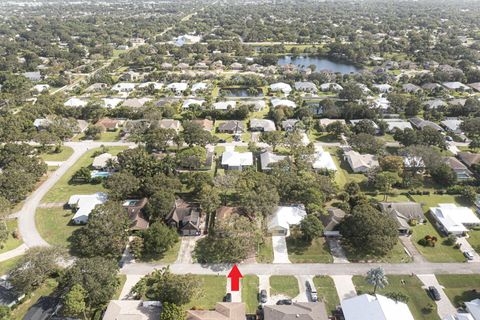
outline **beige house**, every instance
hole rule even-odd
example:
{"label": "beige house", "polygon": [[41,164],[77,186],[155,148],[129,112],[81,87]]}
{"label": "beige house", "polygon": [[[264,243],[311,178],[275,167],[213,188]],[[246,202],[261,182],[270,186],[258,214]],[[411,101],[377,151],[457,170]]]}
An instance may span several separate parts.
{"label": "beige house", "polygon": [[245,303],[235,303],[237,302],[229,303],[220,302],[215,305],[215,310],[191,310],[187,311],[187,320],[245,320]]}
{"label": "beige house", "polygon": [[311,302],[303,303],[295,302],[291,305],[272,305],[264,306],[264,320],[327,320],[329,319],[324,302]]}
{"label": "beige house", "polygon": [[130,300],[111,300],[103,317],[103,320],[118,320],[122,319],[149,320],[158,320],[160,316],[161,310],[160,306],[161,306],[160,302],[154,301]]}

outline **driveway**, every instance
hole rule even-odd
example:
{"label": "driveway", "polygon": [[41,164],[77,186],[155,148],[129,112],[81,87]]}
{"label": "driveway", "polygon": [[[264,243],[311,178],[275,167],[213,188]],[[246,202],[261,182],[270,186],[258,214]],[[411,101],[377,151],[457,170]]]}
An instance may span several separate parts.
{"label": "driveway", "polygon": [[298,275],[300,276],[296,276],[298,283],[299,291],[299,295],[292,299],[295,301],[298,302],[311,302],[311,297],[306,287],[306,281],[311,281],[312,284],[313,282],[313,276],[309,275]]}
{"label": "driveway", "polygon": [[272,236],[272,240],[274,257],[273,263],[291,263],[288,257],[288,253],[287,249],[286,238],[285,236]]}
{"label": "driveway", "polygon": [[341,245],[339,240],[340,239],[327,237],[326,239],[330,249],[333,259],[333,263],[349,263],[348,259],[347,259],[345,251]]}
{"label": "driveway", "polygon": [[176,262],[174,263],[185,264],[189,264],[193,263],[192,254],[195,247],[196,243],[201,237],[202,236],[192,236],[188,237],[182,237],[181,239],[181,243]]}
{"label": "driveway", "polygon": [[352,276],[350,275],[337,275],[335,276],[331,276],[335,284],[336,289],[339,297],[341,301],[348,298],[355,297],[357,294],[356,289],[352,281]]}
{"label": "driveway", "polygon": [[130,292],[133,287],[138,283],[143,276],[137,275],[128,275],[126,279],[125,283],[122,289],[119,299],[122,300],[128,300],[132,298],[130,295]]}
{"label": "driveway", "polygon": [[231,291],[231,279],[229,278],[227,278],[226,289],[226,293],[231,293],[232,297],[232,302],[241,302],[241,289],[242,291],[241,280],[240,283],[240,290],[238,291]]}
{"label": "driveway", "polygon": [[267,303],[264,304],[274,304],[272,300],[271,302],[270,289],[270,285],[269,280],[270,276],[268,275],[258,275],[259,281],[259,292],[262,290],[266,290],[267,294]]}
{"label": "driveway", "polygon": [[474,249],[468,241],[468,239],[464,237],[459,237],[461,238],[457,238],[457,243],[461,244],[460,250],[463,252],[466,251],[470,252],[473,256],[473,260],[466,260],[469,262],[480,262],[480,256]]}
{"label": "driveway", "polygon": [[[439,292],[441,297],[441,301],[435,301],[437,305],[437,311],[440,318],[443,319],[448,316],[456,314],[456,309],[446,295],[444,291],[442,286],[439,284],[437,279],[434,274],[425,274],[416,276],[421,280],[424,285],[423,289],[427,289],[430,286],[434,286]],[[427,294],[427,292],[424,293]]]}
{"label": "driveway", "polygon": [[406,250],[407,254],[412,258],[414,262],[423,263],[427,262],[427,261],[424,257],[418,250],[412,242],[412,241],[411,237],[405,236],[400,236],[399,238],[403,245]]}

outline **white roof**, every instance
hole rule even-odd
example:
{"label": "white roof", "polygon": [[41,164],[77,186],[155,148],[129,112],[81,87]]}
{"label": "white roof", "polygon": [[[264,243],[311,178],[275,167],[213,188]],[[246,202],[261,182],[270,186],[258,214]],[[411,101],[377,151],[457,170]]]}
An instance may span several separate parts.
{"label": "white roof", "polygon": [[192,85],[192,87],[191,91],[194,92],[198,91],[199,90],[203,90],[207,89],[208,85],[207,83],[203,82],[198,82],[200,83],[196,83]]}
{"label": "white roof", "polygon": [[120,103],[124,101],[123,99],[117,98],[104,98],[102,99],[104,103],[104,107],[109,108],[113,108],[117,107]]}
{"label": "white roof", "polygon": [[318,152],[318,150],[314,155],[314,159],[312,163],[312,167],[315,169],[325,169],[333,171],[337,171],[337,168],[333,159],[330,153],[322,151]]}
{"label": "white roof", "polygon": [[168,89],[177,91],[181,92],[186,90],[188,86],[188,83],[180,83],[176,82],[178,83],[172,83],[167,85],[167,87]]}
{"label": "white roof", "polygon": [[453,131],[458,131],[460,128],[460,126],[463,122],[463,120],[457,119],[448,119],[441,121],[441,125],[442,124],[450,130]]}
{"label": "white roof", "polygon": [[373,106],[380,109],[385,110],[389,108],[391,103],[390,102],[387,98],[383,97],[380,97],[373,101]]}
{"label": "white roof", "polygon": [[391,131],[395,129],[405,130],[406,128],[413,129],[411,123],[405,120],[401,119],[384,119],[388,126],[388,130]]}
{"label": "white roof", "polygon": [[279,82],[270,85],[270,90],[275,91],[282,91],[282,92],[287,94],[291,92],[292,90],[291,86],[289,84],[281,82]]}
{"label": "white roof", "polygon": [[465,304],[467,311],[471,313],[471,314],[475,320],[480,320],[480,299],[476,299],[469,302],[465,302]]}
{"label": "white roof", "polygon": [[75,206],[77,209],[72,219],[77,223],[87,223],[89,215],[94,208],[98,205],[104,204],[107,200],[107,194],[102,192],[98,192],[90,195],[72,195],[68,202],[69,206]]}
{"label": "white roof", "polygon": [[271,99],[271,103],[274,108],[278,106],[285,106],[293,108],[296,108],[296,103],[290,100],[284,99]]}
{"label": "white roof", "polygon": [[297,205],[295,206],[281,206],[277,207],[276,211],[271,215],[270,220],[268,225],[268,229],[272,230],[280,228],[285,230],[289,230],[290,225],[298,225],[303,219],[307,214],[303,205]]}
{"label": "white roof", "polygon": [[154,82],[146,82],[141,84],[140,83],[139,88],[145,88],[151,85],[153,85],[154,89],[157,90],[161,90],[163,88],[163,84],[162,83]]}
{"label": "white roof", "polygon": [[131,83],[123,82],[122,83],[118,83],[113,86],[112,89],[114,91],[131,91],[135,88],[136,84],[135,83]]}
{"label": "white roof", "polygon": [[236,106],[236,101],[220,101],[222,102],[217,102],[213,104],[213,108],[216,110],[226,110],[230,107],[232,109],[234,109]]}
{"label": "white roof", "polygon": [[436,207],[430,208],[433,215],[439,223],[441,223],[448,233],[461,233],[469,230],[464,225],[480,224],[480,220],[470,208],[464,207],[459,207],[452,203],[447,204],[440,204]]}
{"label": "white roof", "polygon": [[460,89],[460,88],[464,90],[468,90],[471,88],[466,85],[460,82],[446,82],[442,83],[444,87],[445,87],[449,89]]}
{"label": "white roof", "polygon": [[253,165],[253,156],[252,152],[243,152],[229,151],[225,151],[222,155],[222,166],[237,167],[245,166],[249,166]]}
{"label": "white roof", "polygon": [[272,168],[268,165],[284,160],[286,157],[287,156],[278,155],[267,151],[261,154],[260,153],[260,158],[261,166],[262,170],[269,170]]}
{"label": "white roof", "polygon": [[73,97],[64,103],[65,106],[72,107],[83,107],[87,105],[87,102],[78,98],[74,97]]}
{"label": "white roof", "polygon": [[187,109],[191,106],[190,105],[196,104],[202,106],[205,102],[205,100],[199,99],[186,99],[183,103],[182,107],[183,109]]}
{"label": "white roof", "polygon": [[51,123],[50,120],[49,120],[45,118],[38,118],[34,120],[33,125],[38,128],[39,127],[45,127],[49,125]]}
{"label": "white roof", "polygon": [[32,88],[38,92],[44,92],[42,91],[47,90],[51,87],[47,84],[40,84],[36,85]]}
{"label": "white roof", "polygon": [[443,320],[478,320],[474,318],[473,318],[471,314],[469,313],[457,313],[454,315],[450,315],[442,319]]}
{"label": "white roof", "polygon": [[339,91],[343,90],[343,87],[340,85],[336,83],[325,83],[320,85],[320,89],[323,91],[326,91],[331,89],[334,90]]}
{"label": "white roof", "polygon": [[391,90],[392,88],[392,86],[388,84],[374,84],[373,86],[379,90],[379,91],[383,92],[387,92]]}
{"label": "white roof", "polygon": [[263,128],[265,132],[271,131],[275,131],[276,129],[275,124],[272,120],[266,119],[251,119],[250,122],[250,127],[252,128],[256,128],[261,127]]}
{"label": "white roof", "polygon": [[343,300],[341,303],[342,310],[346,320],[415,320],[407,305],[402,302],[396,302],[393,300],[378,294],[374,296],[367,294],[362,295]]}
{"label": "white roof", "polygon": [[104,153],[94,158],[92,165],[92,167],[97,168],[104,168],[110,159],[115,160],[117,159],[117,157],[112,155],[109,153]]}

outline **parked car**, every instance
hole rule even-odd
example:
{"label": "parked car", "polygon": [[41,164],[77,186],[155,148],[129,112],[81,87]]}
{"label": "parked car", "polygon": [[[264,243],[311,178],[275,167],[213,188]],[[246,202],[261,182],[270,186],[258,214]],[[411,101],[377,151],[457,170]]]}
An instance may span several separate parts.
{"label": "parked car", "polygon": [[441,297],[439,292],[434,286],[430,286],[429,288],[428,286],[428,291],[430,296],[433,300],[437,301],[441,300]]}
{"label": "parked car", "polygon": [[290,299],[284,299],[277,301],[277,303],[275,304],[280,305],[290,305],[292,304],[292,300]]}
{"label": "parked car", "polygon": [[316,289],[313,283],[311,283],[308,279],[305,284],[306,284],[306,286],[307,290],[310,295],[312,303],[313,302],[317,302],[318,300],[317,290]]}
{"label": "parked car", "polygon": [[473,254],[472,253],[468,251],[464,251],[463,254],[468,260],[473,260],[474,258]]}
{"label": "parked car", "polygon": [[232,295],[231,293],[227,293],[224,298],[224,302],[232,302]]}
{"label": "parked car", "polygon": [[262,289],[260,292],[260,302],[262,303],[266,303],[267,301],[267,293],[265,289]]}

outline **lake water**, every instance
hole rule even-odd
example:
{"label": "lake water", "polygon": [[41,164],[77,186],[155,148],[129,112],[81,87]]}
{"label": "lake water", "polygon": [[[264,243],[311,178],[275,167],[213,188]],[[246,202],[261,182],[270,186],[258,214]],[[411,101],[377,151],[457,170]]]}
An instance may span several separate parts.
{"label": "lake water", "polygon": [[254,94],[250,92],[249,92],[247,88],[221,88],[220,91],[222,93],[227,97],[259,97],[263,96],[263,94],[261,88],[258,88],[258,94]]}
{"label": "lake water", "polygon": [[303,69],[308,67],[310,65],[316,65],[316,71],[327,70],[337,73],[347,74],[350,73],[356,73],[360,71],[360,68],[356,67],[356,66],[339,62],[324,58],[313,56],[298,56],[294,57],[290,55],[287,55],[280,58],[277,63],[280,65],[291,64]]}

